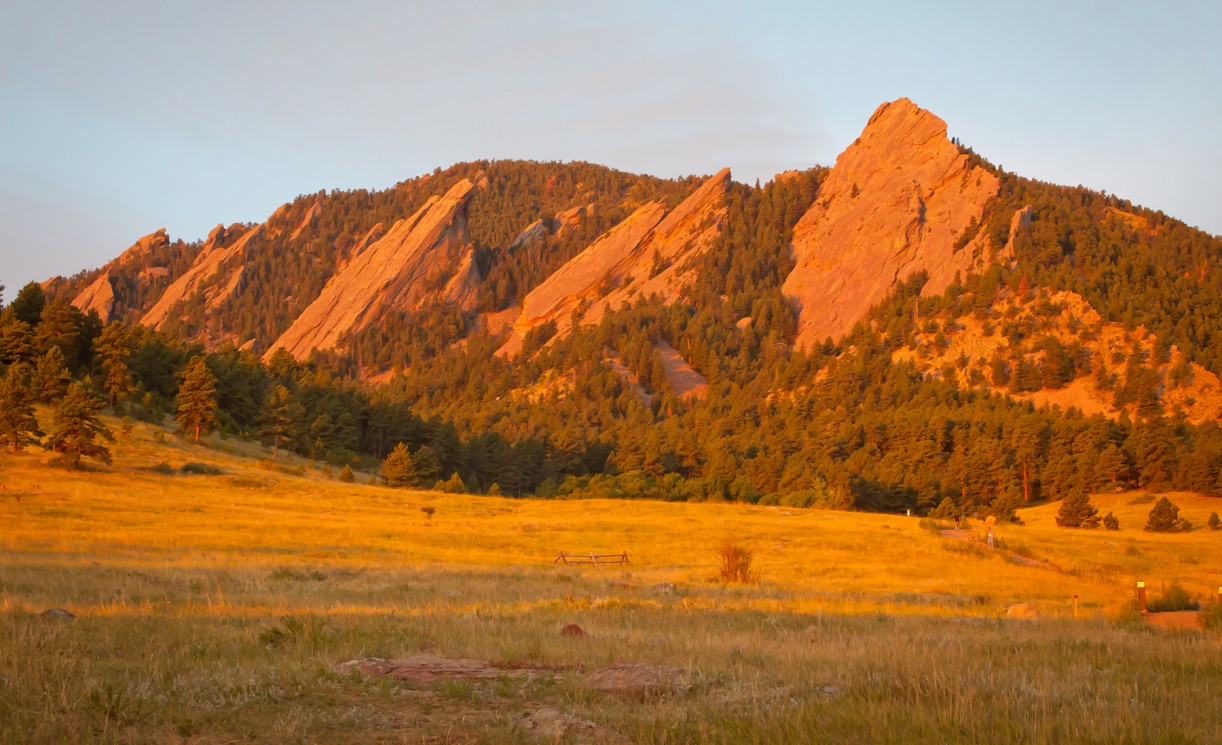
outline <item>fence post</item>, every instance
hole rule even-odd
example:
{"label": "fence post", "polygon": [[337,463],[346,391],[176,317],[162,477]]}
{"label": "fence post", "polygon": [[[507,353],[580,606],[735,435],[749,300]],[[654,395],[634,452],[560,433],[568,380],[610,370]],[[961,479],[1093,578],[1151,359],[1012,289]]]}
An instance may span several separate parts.
{"label": "fence post", "polygon": [[1143,614],[1147,614],[1146,593],[1145,581],[1137,581],[1137,598],[1140,612]]}

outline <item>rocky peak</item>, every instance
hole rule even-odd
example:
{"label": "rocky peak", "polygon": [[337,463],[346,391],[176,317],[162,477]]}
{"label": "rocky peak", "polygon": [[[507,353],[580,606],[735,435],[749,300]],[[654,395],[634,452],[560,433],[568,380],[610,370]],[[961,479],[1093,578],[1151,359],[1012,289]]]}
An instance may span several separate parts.
{"label": "rocky peak", "polygon": [[798,346],[806,349],[828,337],[841,338],[900,282],[923,270],[930,276],[923,292],[939,295],[957,275],[985,265],[995,250],[979,227],[983,224],[985,204],[998,192],[998,177],[976,164],[947,138],[946,122],[904,98],[878,107],[859,138],[840,155],[813,204],[795,226],[792,243],[795,266],[782,287],[799,312]]}
{"label": "rocky peak", "polygon": [[88,285],[72,300],[72,304],[85,313],[96,311],[101,320],[105,323],[115,320],[115,293],[111,275],[114,270],[121,268],[133,268],[148,269],[143,264],[154,250],[168,246],[170,241],[165,227],[137,240],[134,244],[105,266],[93,282]]}
{"label": "rocky peak", "polygon": [[510,338],[500,350],[500,354],[515,354],[520,348],[525,336],[533,327],[555,320],[559,334],[567,333],[574,325],[597,323],[608,310],[619,308],[623,304],[655,294],[672,303],[695,278],[694,259],[704,253],[720,233],[727,209],[726,195],[730,182],[730,169],[724,169],[705,181],[676,208],[668,212],[662,202],[651,202],[642,206],[572,259],[527,295]]}
{"label": "rocky peak", "polygon": [[466,208],[477,186],[464,178],[442,196],[433,196],[411,217],[399,220],[382,236],[354,255],[347,265],[333,275],[321,293],[270,348],[267,355],[283,348],[298,358],[305,358],[315,349],[334,349],[346,334],[368,327],[387,310],[407,311],[416,309],[426,302],[453,302],[466,309],[474,306],[480,278],[475,264],[473,247],[466,234]]}

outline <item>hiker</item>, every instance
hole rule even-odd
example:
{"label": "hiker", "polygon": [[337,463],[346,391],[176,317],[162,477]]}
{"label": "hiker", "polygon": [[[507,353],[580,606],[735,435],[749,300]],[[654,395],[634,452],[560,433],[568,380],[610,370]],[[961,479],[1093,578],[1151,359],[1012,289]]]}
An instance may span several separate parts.
{"label": "hiker", "polygon": [[960,529],[961,524],[962,516],[956,516],[955,529],[955,531],[959,531]]}
{"label": "hiker", "polygon": [[994,532],[993,527],[990,526],[987,533],[987,541],[989,549],[994,549]]}

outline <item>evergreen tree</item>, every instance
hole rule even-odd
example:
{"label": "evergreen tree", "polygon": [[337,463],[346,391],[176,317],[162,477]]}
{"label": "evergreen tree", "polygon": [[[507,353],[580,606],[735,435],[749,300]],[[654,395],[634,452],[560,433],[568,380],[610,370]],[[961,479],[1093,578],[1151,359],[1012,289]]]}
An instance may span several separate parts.
{"label": "evergreen tree", "polygon": [[34,355],[33,332],[30,326],[17,318],[11,310],[0,314],[0,363],[7,364],[32,360]]}
{"label": "evergreen tree", "polygon": [[1055,520],[1056,524],[1061,527],[1080,528],[1097,528],[1100,522],[1096,509],[1085,492],[1078,491],[1069,495],[1063,500]]}
{"label": "evergreen tree", "polygon": [[1219,515],[1216,511],[1211,513],[1207,521],[1208,527],[1213,530],[1217,530],[1222,529],[1222,519],[1219,518]]}
{"label": "evergreen tree", "polygon": [[1179,508],[1164,496],[1157,501],[1149,514],[1144,530],[1152,532],[1176,532],[1191,530],[1191,523],[1179,517]]}
{"label": "evergreen tree", "polygon": [[297,436],[297,424],[302,415],[303,409],[284,385],[276,385],[269,393],[264,411],[263,426],[264,437],[271,439],[273,446],[273,460],[277,459],[281,443],[295,441]]}
{"label": "evergreen tree", "polygon": [[55,427],[46,445],[47,449],[60,453],[55,462],[73,469],[80,468],[81,457],[89,457],[104,463],[111,463],[110,451],[99,440],[114,441],[110,431],[96,416],[105,405],[79,382],[73,382],[55,408],[54,421]]}
{"label": "evergreen tree", "polygon": [[432,447],[425,445],[420,448],[411,456],[412,472],[412,482],[414,486],[424,488],[432,485],[437,481],[441,467],[438,459]]}
{"label": "evergreen tree", "polygon": [[415,477],[411,456],[405,443],[399,442],[382,463],[380,474],[385,484],[392,487],[405,487],[413,485]]}
{"label": "evergreen tree", "polygon": [[30,373],[25,364],[11,365],[0,381],[0,447],[11,447],[13,453],[18,453],[27,445],[38,444],[43,433],[39,429],[33,406],[33,397],[30,390]]}
{"label": "evergreen tree", "polygon": [[193,441],[198,442],[200,435],[210,433],[217,423],[216,414],[216,381],[203,356],[193,358],[184,372],[177,396],[177,419],[182,431],[192,433]]}
{"label": "evergreen tree", "polygon": [[1102,522],[1105,529],[1110,530],[1119,530],[1120,528],[1119,521],[1110,510],[1103,518]]}
{"label": "evergreen tree", "polygon": [[53,347],[58,347],[69,366],[75,366],[80,364],[82,336],[81,332],[84,325],[84,315],[66,297],[59,297],[47,304],[41,315],[41,321],[35,328],[36,347],[44,353]]}
{"label": "evergreen tree", "polygon": [[46,305],[46,297],[39,283],[31,281],[20,290],[8,308],[15,318],[31,328],[37,326],[41,319],[42,313]]}
{"label": "evergreen tree", "polygon": [[353,483],[355,478],[351,465],[345,464],[339,475],[339,481],[346,483]]}
{"label": "evergreen tree", "polygon": [[103,387],[109,398],[109,404],[113,409],[119,401],[134,390],[133,382],[128,363],[134,349],[134,340],[130,328],[124,324],[115,322],[104,328],[95,348],[97,356],[106,372]]}
{"label": "evergreen tree", "polygon": [[33,384],[37,390],[38,400],[44,403],[51,403],[58,400],[64,396],[71,381],[71,376],[68,370],[63,353],[58,346],[50,346],[38,360],[34,376]]}

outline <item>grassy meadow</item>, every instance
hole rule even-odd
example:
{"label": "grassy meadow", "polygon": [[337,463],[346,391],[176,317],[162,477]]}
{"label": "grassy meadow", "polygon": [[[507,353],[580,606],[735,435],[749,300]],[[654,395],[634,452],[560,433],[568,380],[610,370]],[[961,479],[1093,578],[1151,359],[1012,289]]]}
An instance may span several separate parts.
{"label": "grassy meadow", "polygon": [[[1157,594],[1173,581],[1206,600],[1222,585],[1222,530],[1160,536],[1140,530],[1155,498],[1142,492],[1094,496],[1095,505],[1120,517],[1120,532],[1059,530],[1053,504],[1023,510],[1024,526],[997,526],[1002,551],[941,535],[915,518],[728,504],[534,500],[408,491],[334,481],[304,461],[270,463],[263,448],[231,440],[192,445],[149,425],[139,424],[114,447],[115,464],[75,473],[49,467],[45,453],[0,454],[0,742],[984,742],[1222,742],[1222,647],[1216,634],[1152,630],[1126,609],[1140,578]],[[400,658],[422,654],[487,661],[507,674],[486,680],[400,681],[339,672],[338,663],[364,657]],[[643,692],[612,694],[585,684],[591,674],[622,662],[681,668],[674,685]],[[728,542],[752,550],[758,582],[726,585],[718,581],[718,548]],[[560,552],[629,553],[628,566],[584,567],[552,564]],[[1178,493],[1171,498],[1198,527],[1222,502]],[[1007,608],[1020,602],[1039,612],[1036,620],[1007,619]],[[213,465],[216,475],[182,475],[186,462]],[[50,607],[71,611],[75,620],[39,616]],[[571,622],[587,636],[561,636]]]}

